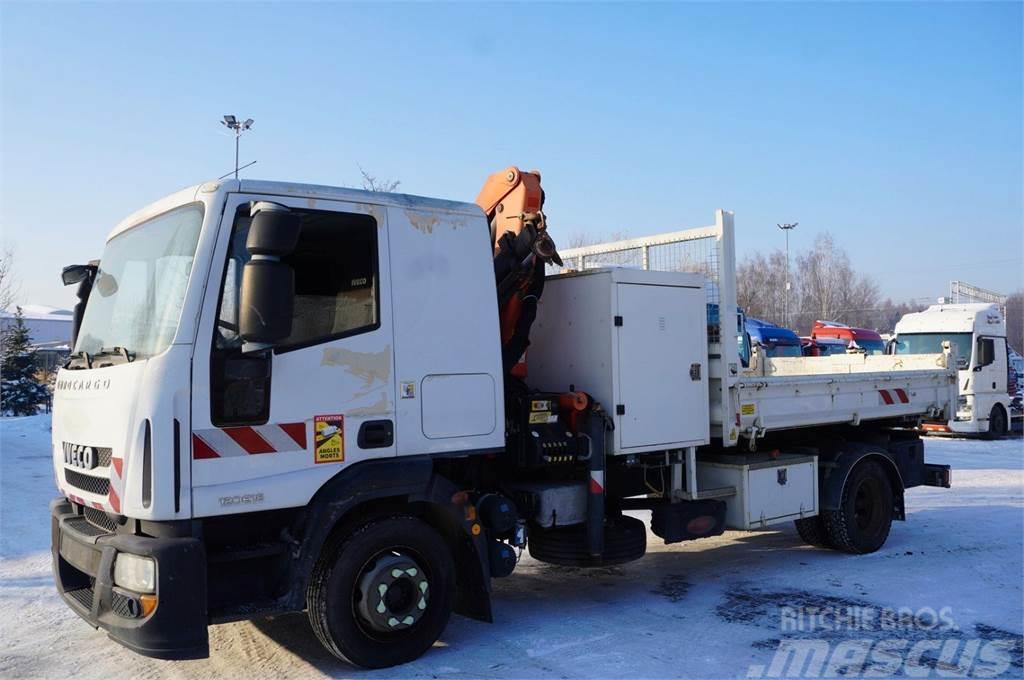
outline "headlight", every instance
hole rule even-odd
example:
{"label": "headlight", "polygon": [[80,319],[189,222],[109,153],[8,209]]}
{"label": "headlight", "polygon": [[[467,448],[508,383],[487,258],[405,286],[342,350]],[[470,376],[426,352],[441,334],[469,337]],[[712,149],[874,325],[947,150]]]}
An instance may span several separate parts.
{"label": "headlight", "polygon": [[972,404],[968,402],[968,398],[965,396],[959,396],[958,399],[958,411],[967,412],[972,412]]}
{"label": "headlight", "polygon": [[155,563],[153,559],[126,553],[120,553],[116,556],[114,568],[114,581],[116,585],[135,592],[144,593],[155,593]]}

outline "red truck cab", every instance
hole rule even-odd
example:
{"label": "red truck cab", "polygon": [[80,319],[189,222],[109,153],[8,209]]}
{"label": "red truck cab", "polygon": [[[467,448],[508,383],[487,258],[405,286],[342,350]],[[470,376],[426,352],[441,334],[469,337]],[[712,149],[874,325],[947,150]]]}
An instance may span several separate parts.
{"label": "red truck cab", "polygon": [[880,334],[873,330],[853,327],[833,321],[823,321],[819,320],[814,322],[811,332],[811,339],[819,342],[830,339],[838,339],[846,342],[848,347],[851,343],[864,350],[869,354],[883,354],[885,350],[885,343]]}

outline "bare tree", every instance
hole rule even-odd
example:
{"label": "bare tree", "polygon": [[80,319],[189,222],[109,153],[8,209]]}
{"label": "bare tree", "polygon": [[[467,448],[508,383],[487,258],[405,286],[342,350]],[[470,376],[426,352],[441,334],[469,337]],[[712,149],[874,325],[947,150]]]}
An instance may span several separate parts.
{"label": "bare tree", "polygon": [[[785,324],[785,307],[786,255],[780,248],[766,255],[759,253],[747,256],[737,267],[736,273],[737,295],[737,304],[751,317],[778,324]],[[795,302],[796,296],[791,292],[791,302]]]}
{"label": "bare tree", "polygon": [[577,248],[608,243],[630,239],[630,235],[626,232],[622,231],[616,231],[611,233],[607,238],[580,232],[576,232],[565,239],[565,245],[560,245],[563,249]]}
{"label": "bare tree", "polygon": [[14,277],[13,256],[13,251],[8,249],[0,253],[0,310],[12,310],[18,291],[17,283]]}
{"label": "bare tree", "polygon": [[796,275],[800,313],[796,317],[798,328],[809,328],[815,320],[833,320],[854,325],[868,325],[878,305],[879,292],[877,284],[870,278],[855,271],[845,250],[838,246],[831,234],[827,233],[817,235],[811,249],[798,255],[796,259]]}
{"label": "bare tree", "polygon": [[[630,239],[630,235],[622,231],[614,231],[607,238],[603,237],[577,232],[567,238],[564,242],[560,239],[555,237],[560,251],[615,242]],[[586,257],[589,265],[594,267],[596,262],[604,265],[639,266],[641,259],[639,248],[590,256]],[[573,267],[577,264],[572,262],[567,264]]]}
{"label": "bare tree", "polygon": [[896,324],[905,314],[921,311],[927,306],[918,301],[912,300],[900,303],[895,302],[890,298],[888,298],[878,304],[877,308],[874,313],[874,323],[867,326],[882,332],[893,332]]}
{"label": "bare tree", "polygon": [[362,166],[359,166],[360,173],[362,178],[362,188],[369,191],[389,193],[395,191],[401,184],[400,180],[381,179],[368,173]]}

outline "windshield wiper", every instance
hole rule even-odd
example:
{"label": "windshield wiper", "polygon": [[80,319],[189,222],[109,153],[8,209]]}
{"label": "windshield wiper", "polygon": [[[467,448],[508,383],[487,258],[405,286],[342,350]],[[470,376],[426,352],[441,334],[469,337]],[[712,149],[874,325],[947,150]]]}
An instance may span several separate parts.
{"label": "windshield wiper", "polygon": [[111,347],[101,347],[100,350],[93,355],[94,360],[100,357],[107,356],[118,356],[123,358],[127,364],[135,360],[135,353],[130,353],[124,346],[113,346]]}
{"label": "windshield wiper", "polygon": [[85,368],[92,369],[92,357],[84,349],[78,352],[70,354],[67,362],[65,363],[64,368],[71,370],[81,370],[83,366],[73,366],[72,364],[77,360],[82,360],[85,364]]}

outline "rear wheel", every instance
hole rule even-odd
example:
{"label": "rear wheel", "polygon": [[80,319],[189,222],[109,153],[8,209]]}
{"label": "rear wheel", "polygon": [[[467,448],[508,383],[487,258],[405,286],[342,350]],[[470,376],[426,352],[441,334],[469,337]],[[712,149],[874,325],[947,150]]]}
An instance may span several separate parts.
{"label": "rear wheel", "polygon": [[368,668],[389,667],[413,660],[430,648],[443,631],[451,614],[454,590],[454,564],[447,545],[434,529],[419,519],[405,515],[372,521],[332,541],[325,549],[313,572],[307,595],[308,615],[318,639],[335,656],[356,665]]}
{"label": "rear wheel", "polygon": [[865,461],[855,467],[846,480],[839,509],[820,513],[830,543],[835,549],[853,554],[863,554],[877,551],[885,542],[889,534],[894,512],[894,503],[892,485],[885,470],[876,461]]}
{"label": "rear wheel", "polygon": [[830,548],[832,547],[825,524],[821,516],[817,516],[795,520],[794,524],[801,539],[806,543],[813,546],[825,548]]}
{"label": "rear wheel", "polygon": [[990,413],[988,430],[985,436],[986,439],[999,439],[1005,437],[1008,430],[1007,417],[1005,412],[998,404],[992,408]]}

